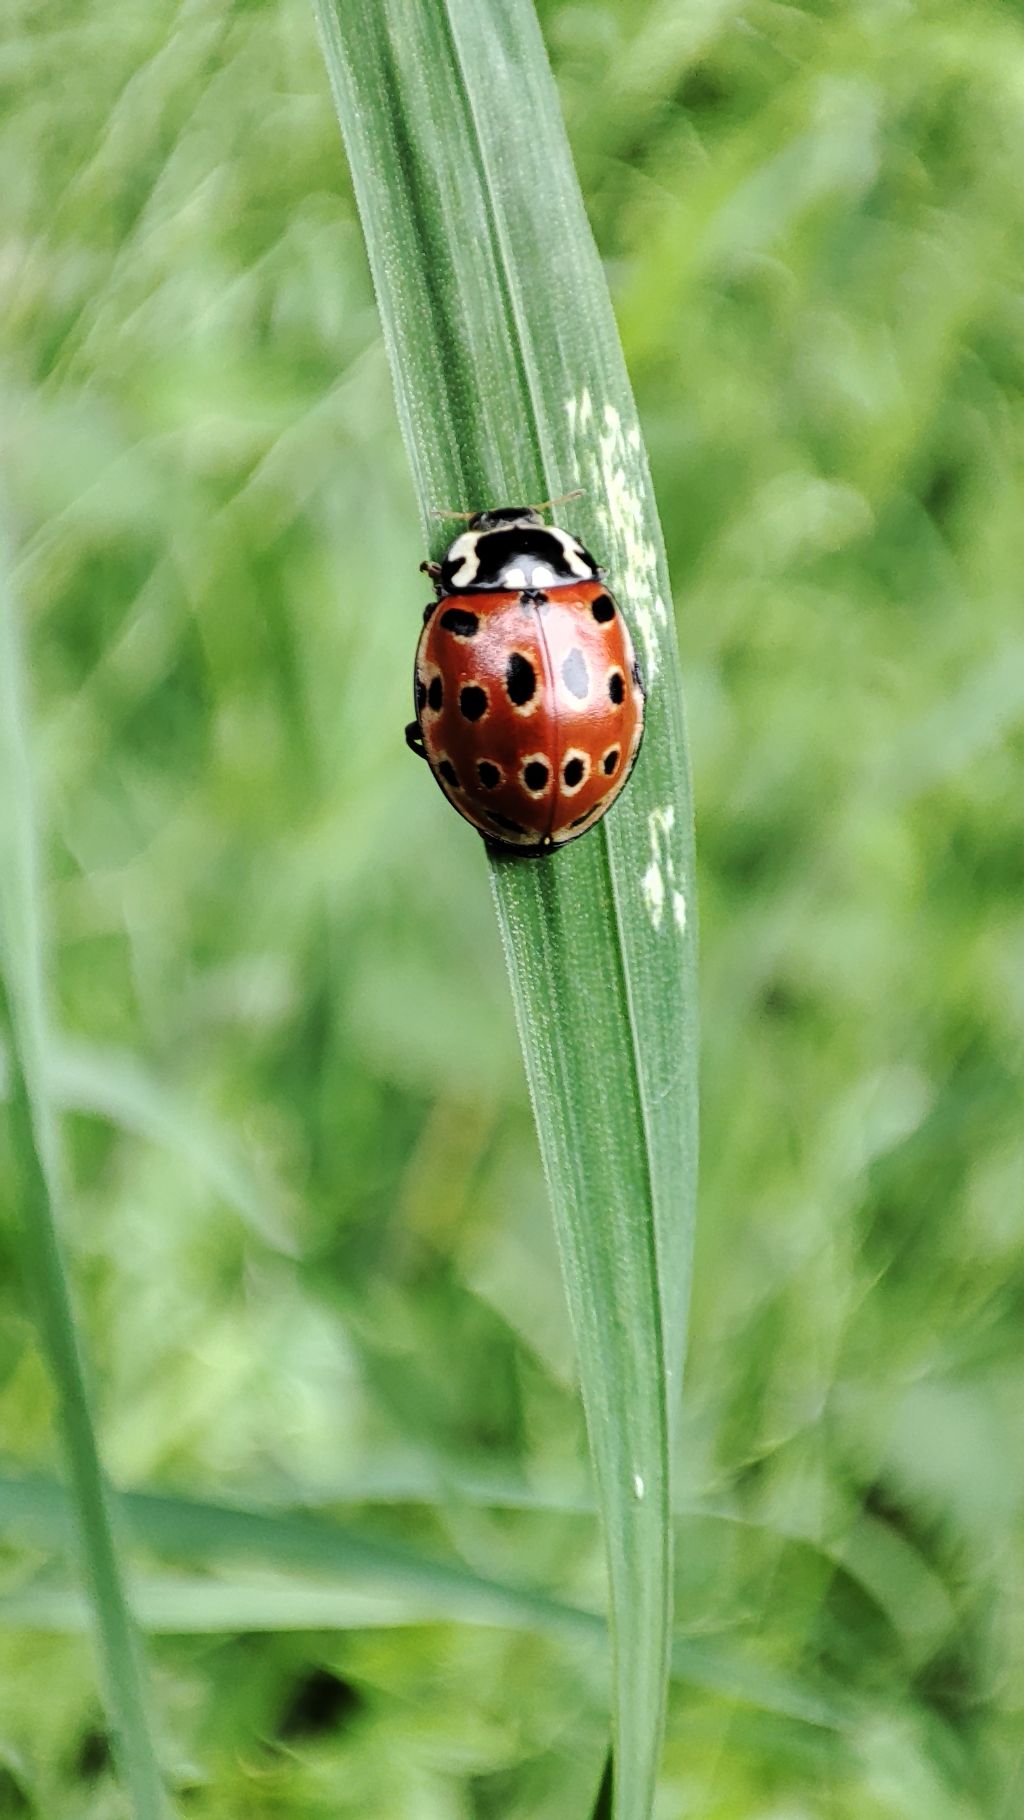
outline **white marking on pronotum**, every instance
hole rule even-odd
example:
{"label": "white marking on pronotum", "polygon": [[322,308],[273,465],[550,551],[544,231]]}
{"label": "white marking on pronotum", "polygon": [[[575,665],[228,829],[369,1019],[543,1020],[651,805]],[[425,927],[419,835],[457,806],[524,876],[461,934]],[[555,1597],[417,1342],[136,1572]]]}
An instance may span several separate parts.
{"label": "white marking on pronotum", "polygon": [[448,561],[459,564],[452,572],[452,580],[457,588],[468,587],[475,577],[479,568],[478,542],[480,534],[473,532],[467,532],[460,535],[452,545],[448,553]]}
{"label": "white marking on pronotum", "polygon": [[641,891],[653,926],[657,931],[661,927],[667,898],[671,904],[673,919],[680,932],[685,931],[687,912],[685,896],[676,883],[672,838],[676,808],[671,803],[652,811],[648,817],[648,823],[652,860],[641,878]]}
{"label": "white marking on pronotum", "polygon": [[634,424],[626,428],[616,407],[606,403],[599,421],[588,389],[566,401],[570,435],[578,451],[580,481],[591,500],[605,535],[605,547],[596,554],[609,568],[613,592],[617,587],[633,612],[643,642],[645,679],[652,685],[660,666],[660,634],[669,621],[669,608],[661,590],[657,549],[648,535],[645,523],[644,490],[633,476],[643,473],[644,460],[639,430]]}
{"label": "white marking on pronotum", "polygon": [[519,566],[511,566],[504,571],[501,578],[508,588],[524,588],[528,582],[525,570]]}
{"label": "white marking on pronotum", "polygon": [[566,564],[572,572],[582,579],[592,579],[592,570],[583,554],[582,547],[576,538],[557,527],[549,527],[548,534],[560,543]]}

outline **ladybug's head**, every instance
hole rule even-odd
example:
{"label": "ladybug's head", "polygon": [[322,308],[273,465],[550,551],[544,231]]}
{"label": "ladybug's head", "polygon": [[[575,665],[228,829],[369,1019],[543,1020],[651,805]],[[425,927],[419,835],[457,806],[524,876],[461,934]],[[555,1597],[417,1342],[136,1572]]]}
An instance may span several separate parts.
{"label": "ladybug's head", "polygon": [[454,540],[441,562],[440,587],[443,592],[542,590],[600,578],[601,570],[576,538],[559,528],[547,526],[536,507],[499,507],[473,515],[468,529]]}
{"label": "ladybug's head", "polygon": [[490,531],[512,526],[539,526],[544,523],[539,511],[532,507],[504,506],[480,512],[470,518],[469,527],[471,532]]}

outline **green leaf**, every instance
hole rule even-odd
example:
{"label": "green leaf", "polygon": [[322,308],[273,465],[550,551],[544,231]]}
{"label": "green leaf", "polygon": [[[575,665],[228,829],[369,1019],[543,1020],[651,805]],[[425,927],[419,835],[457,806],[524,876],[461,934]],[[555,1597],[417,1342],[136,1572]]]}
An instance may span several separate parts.
{"label": "green leaf", "polygon": [[20,1247],[55,1387],[68,1473],[74,1497],[81,1562],[88,1587],[119,1763],[138,1820],[159,1820],[169,1812],[150,1730],[143,1663],[127,1598],[109,1496],[101,1468],[59,1236],[63,1190],[59,1135],[47,1083],[44,958],[38,849],[30,768],[28,721],[19,634],[9,588],[4,548],[0,542],[0,1033],[6,1041],[9,1079],[6,1104],[0,1107],[0,1134],[7,1145],[20,1192],[16,1209]]}
{"label": "green leaf", "polygon": [[[601,265],[585,218],[540,34],[528,0],[317,0],[318,17],[370,256],[400,415],[431,555],[447,541],[436,511],[551,498],[581,485],[586,495],[562,516],[604,563],[633,628],[650,692],[647,734],[636,774],[622,800],[598,829],[555,857],[536,862],[495,858],[490,872],[567,1284],[609,1563],[614,1665],[615,1814],[618,1820],[646,1820],[652,1807],[663,1718],[670,1628],[670,1434],[683,1357],[696,1169],[696,1038],[692,818],[670,590],[646,461]],[[409,791],[430,787],[410,766]],[[419,623],[410,610],[410,649]]]}
{"label": "green leaf", "polygon": [[[79,1112],[107,1121],[180,1157],[267,1243],[284,1252],[295,1252],[295,1243],[288,1231],[281,1196],[246,1163],[237,1140],[199,1105],[176,1092],[172,1084],[153,1075],[133,1053],[54,1035],[47,1048],[47,1083],[51,1100],[59,1110]],[[0,1042],[0,1103],[7,1097],[9,1068],[5,1049]]]}
{"label": "green leaf", "polygon": [[[365,1535],[348,1524],[307,1514],[256,1509],[147,1492],[123,1492],[116,1496],[124,1526],[141,1546],[162,1556],[205,1566],[241,1562],[297,1577],[265,1583],[151,1577],[139,1587],[139,1609],[148,1627],[170,1631],[361,1628],[444,1621],[531,1630],[565,1643],[605,1646],[608,1630],[600,1616],[532,1588],[497,1579],[454,1560],[440,1560],[402,1542]],[[686,1684],[820,1728],[842,1732],[850,1721],[839,1700],[702,1639],[678,1637],[672,1645],[671,1673]],[[61,1488],[43,1476],[0,1476],[0,1538],[65,1551],[73,1538],[72,1514]],[[85,1620],[78,1592],[47,1580],[27,1584],[0,1598],[0,1625],[13,1628],[76,1630]]]}
{"label": "green leaf", "polygon": [[65,1038],[52,1044],[49,1058],[51,1091],[59,1107],[101,1117],[181,1157],[268,1243],[285,1252],[295,1251],[281,1197],[245,1160],[239,1139],[221,1126],[205,1107],[176,1092],[172,1084],[153,1075],[135,1055],[95,1044]]}

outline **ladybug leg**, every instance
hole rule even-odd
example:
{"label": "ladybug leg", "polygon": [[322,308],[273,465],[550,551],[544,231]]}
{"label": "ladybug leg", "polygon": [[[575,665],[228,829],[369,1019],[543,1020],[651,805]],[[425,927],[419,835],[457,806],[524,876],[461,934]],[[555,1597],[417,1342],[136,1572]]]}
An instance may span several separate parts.
{"label": "ladybug leg", "polygon": [[405,739],[407,744],[412,751],[422,758],[426,758],[422,736],[417,722],[413,721],[405,727]]}
{"label": "ladybug leg", "polygon": [[420,564],[420,570],[429,576],[434,585],[436,592],[440,597],[441,589],[439,584],[442,571],[440,563],[425,561]]}

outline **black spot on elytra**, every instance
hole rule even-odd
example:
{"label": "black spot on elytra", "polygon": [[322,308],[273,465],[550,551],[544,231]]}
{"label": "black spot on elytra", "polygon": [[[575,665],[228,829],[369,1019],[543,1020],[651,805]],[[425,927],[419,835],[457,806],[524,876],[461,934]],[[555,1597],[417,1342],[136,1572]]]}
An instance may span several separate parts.
{"label": "black spot on elytra", "polygon": [[578,757],[574,756],[567,761],[563,770],[563,778],[566,785],[571,788],[575,788],[582,782],[584,775],[584,768],[583,761]]}
{"label": "black spot on elytra", "polygon": [[535,758],[526,764],[523,771],[523,779],[526,786],[532,792],[539,793],[546,788],[549,777],[549,768],[546,763]]}
{"label": "black spot on elytra", "polygon": [[612,748],[603,756],[602,765],[605,774],[610,776],[614,771],[617,765],[620,754],[618,748]]}
{"label": "black spot on elytra", "polygon": [[465,719],[472,721],[478,721],[485,715],[488,705],[488,699],[485,691],[477,685],[470,684],[463,687],[460,693],[460,710]]}
{"label": "black spot on elytra", "polygon": [[460,788],[458,777],[450,760],[446,758],[441,760],[437,767],[439,775],[447,782],[452,789]]}
{"label": "black spot on elytra", "polygon": [[595,620],[600,623],[606,623],[613,619],[615,612],[614,603],[608,594],[604,593],[593,600],[591,604],[591,611]]}
{"label": "black spot on elytra", "polygon": [[506,685],[509,697],[514,705],[523,706],[533,697],[536,687],[536,674],[532,663],[518,651],[514,651],[509,657],[506,672]]}
{"label": "black spot on elytra", "polygon": [[416,708],[418,713],[422,711],[427,701],[427,689],[421,677],[417,674],[415,682],[415,694]]}
{"label": "black spot on elytra", "polygon": [[442,627],[458,637],[468,639],[476,635],[479,628],[479,619],[476,614],[463,608],[453,607],[448,609],[442,614],[440,622]]}
{"label": "black spot on elytra", "polygon": [[573,647],[562,662],[562,676],[566,687],[573,696],[580,700],[585,700],[589,691],[589,677],[586,663],[582,651],[577,647]]}
{"label": "black spot on elytra", "polygon": [[495,811],[488,811],[487,816],[489,821],[506,831],[519,834],[528,832],[521,824]]}
{"label": "black spot on elytra", "polygon": [[501,774],[499,768],[489,761],[481,761],[477,768],[479,780],[484,789],[494,789],[499,782]]}
{"label": "black spot on elytra", "polygon": [[361,1696],[349,1683],[324,1668],[317,1668],[304,1675],[294,1688],[277,1727],[278,1735],[283,1738],[318,1735],[337,1730],[362,1707]]}
{"label": "black spot on elytra", "polygon": [[608,690],[611,701],[616,705],[621,704],[624,698],[624,681],[621,671],[613,670],[609,677]]}
{"label": "black spot on elytra", "polygon": [[427,702],[433,712],[441,712],[444,697],[443,682],[440,674],[435,674],[430,683],[427,693]]}

